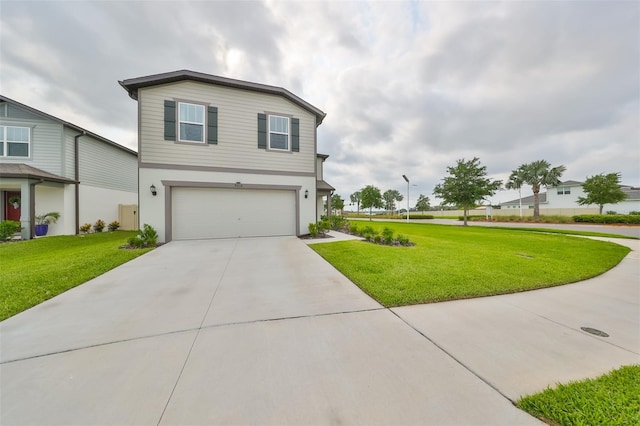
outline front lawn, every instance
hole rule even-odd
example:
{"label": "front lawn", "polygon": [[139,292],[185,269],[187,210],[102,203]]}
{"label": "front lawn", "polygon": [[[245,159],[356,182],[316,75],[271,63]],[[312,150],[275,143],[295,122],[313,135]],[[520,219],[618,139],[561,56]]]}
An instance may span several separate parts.
{"label": "front lawn", "polygon": [[497,227],[485,227],[491,229],[503,229],[516,230],[528,232],[532,232],[553,233],[571,235],[588,236],[609,238],[630,239],[639,239],[638,237],[615,234],[588,231],[568,230],[561,229],[543,228],[512,227],[508,227],[508,228],[496,226]]}
{"label": "front lawn", "polygon": [[427,224],[410,224],[395,222],[367,222],[380,232],[385,226],[407,236],[417,245],[410,247],[395,247],[376,245],[361,241],[350,241],[310,245],[313,249],[371,296],[387,307],[509,293],[553,286],[579,281],[601,274],[619,263],[630,250],[617,244],[557,234],[543,234],[506,229],[495,229]]}
{"label": "front lawn", "polygon": [[118,231],[75,236],[55,236],[26,241],[0,244],[0,321],[38,304],[99,275],[149,251],[151,249],[133,250],[118,249],[120,245],[124,245],[129,237],[136,235],[137,231]]}
{"label": "front lawn", "polygon": [[573,425],[640,425],[640,365],[622,367],[596,379],[589,379],[564,385],[560,384],[555,389],[548,389],[540,393],[522,398],[517,403],[518,407],[548,423],[566,426]]}

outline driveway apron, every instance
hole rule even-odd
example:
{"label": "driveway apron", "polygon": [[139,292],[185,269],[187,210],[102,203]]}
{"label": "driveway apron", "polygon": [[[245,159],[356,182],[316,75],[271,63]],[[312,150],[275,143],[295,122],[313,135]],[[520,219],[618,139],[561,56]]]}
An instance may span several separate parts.
{"label": "driveway apron", "polygon": [[0,323],[0,424],[455,424],[541,424],[513,406],[509,400],[391,311],[380,306],[295,237],[172,242],[42,304]]}

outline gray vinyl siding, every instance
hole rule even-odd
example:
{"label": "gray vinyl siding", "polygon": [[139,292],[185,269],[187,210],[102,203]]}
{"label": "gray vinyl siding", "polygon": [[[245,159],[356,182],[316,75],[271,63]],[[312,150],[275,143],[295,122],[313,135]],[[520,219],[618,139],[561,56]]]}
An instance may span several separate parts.
{"label": "gray vinyl siding", "polygon": [[[315,147],[315,116],[284,98],[279,96],[189,81],[146,88],[139,91],[140,115],[140,150],[141,162],[172,165],[213,167],[291,172],[314,173],[316,156]],[[218,107],[218,145],[203,144],[199,145],[175,143],[164,139],[164,100],[192,101]],[[276,152],[257,148],[257,114],[266,112],[287,115],[299,118],[300,152]]]}
{"label": "gray vinyl siding", "polygon": [[71,179],[75,179],[75,171],[74,169],[75,165],[74,160],[74,137],[81,132],[65,127],[64,132],[64,151],[63,172],[61,175],[67,178]]}
{"label": "gray vinyl siding", "polygon": [[23,109],[13,104],[7,103],[6,112],[6,117],[11,118],[29,120],[33,120],[37,121],[42,120],[42,117],[29,111]]}
{"label": "gray vinyl siding", "polygon": [[[134,155],[95,139],[89,136],[81,136],[79,143],[79,180],[82,185],[94,186],[102,188],[132,192],[137,192],[138,188],[137,177],[137,157]],[[71,146],[73,149],[73,137],[71,137]]]}
{"label": "gray vinyl siding", "polygon": [[[58,175],[62,175],[63,169],[62,161],[63,153],[63,126],[51,120],[45,120],[32,114],[25,112],[25,114],[16,114],[10,118],[0,118],[0,125],[27,127],[31,129],[30,136],[31,140],[30,153],[30,157],[1,157],[3,163],[23,163],[36,168]],[[40,119],[37,120],[18,118],[15,115],[32,116]],[[10,104],[7,105],[15,113],[21,110]]]}

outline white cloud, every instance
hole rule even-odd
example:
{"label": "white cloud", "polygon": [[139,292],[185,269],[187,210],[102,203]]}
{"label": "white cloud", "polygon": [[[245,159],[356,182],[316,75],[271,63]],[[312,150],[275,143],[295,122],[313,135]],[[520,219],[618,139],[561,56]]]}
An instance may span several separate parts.
{"label": "white cloud", "polygon": [[[132,147],[136,147],[136,105],[117,84],[118,80],[184,68],[285,87],[329,114],[319,129],[319,151],[332,155],[325,164],[326,178],[343,197],[368,184],[404,191],[403,173],[419,186],[415,190],[428,196],[456,159],[478,156],[493,177],[506,179],[510,171],[522,163],[540,159],[567,166],[566,178],[579,179],[601,172],[621,171],[624,183],[640,185],[640,72],[639,9],[635,2],[404,2],[400,1],[350,2],[24,2],[4,1],[0,18],[1,93]],[[500,199],[515,198],[501,192]]]}

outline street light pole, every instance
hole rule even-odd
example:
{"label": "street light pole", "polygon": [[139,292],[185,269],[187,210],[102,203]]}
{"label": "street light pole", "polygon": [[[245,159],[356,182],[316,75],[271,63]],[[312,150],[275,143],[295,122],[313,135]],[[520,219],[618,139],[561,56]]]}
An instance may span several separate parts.
{"label": "street light pole", "polygon": [[406,175],[403,174],[402,176],[407,183],[407,222],[409,222],[409,194],[410,186],[409,184],[410,182]]}

